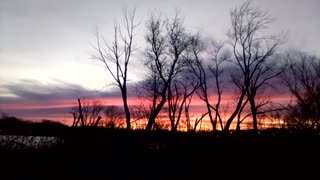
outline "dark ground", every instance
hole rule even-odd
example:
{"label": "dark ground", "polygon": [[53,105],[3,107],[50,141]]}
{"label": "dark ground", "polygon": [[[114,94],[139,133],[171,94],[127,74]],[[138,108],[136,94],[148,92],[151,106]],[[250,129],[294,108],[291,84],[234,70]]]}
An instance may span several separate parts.
{"label": "dark ground", "polygon": [[114,130],[89,128],[85,129],[63,128],[58,131],[34,131],[33,135],[54,135],[63,139],[63,143],[51,147],[36,150],[32,149],[10,150],[0,149],[0,179],[16,178],[23,179],[27,177],[42,177],[42,179],[169,179],[232,179],[236,178],[263,179],[320,179],[320,133],[315,131],[307,131],[271,130],[261,131],[257,134],[251,131],[245,131],[229,134],[207,132],[201,133],[177,133],[173,134],[165,131],[157,132]]}

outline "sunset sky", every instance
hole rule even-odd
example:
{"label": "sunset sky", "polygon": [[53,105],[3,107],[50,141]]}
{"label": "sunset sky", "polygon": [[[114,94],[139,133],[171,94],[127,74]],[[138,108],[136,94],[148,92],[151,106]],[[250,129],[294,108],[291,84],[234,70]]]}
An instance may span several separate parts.
{"label": "sunset sky", "polygon": [[[91,45],[95,43],[95,30],[103,33],[107,40],[113,37],[113,24],[115,19],[121,19],[122,9],[126,4],[129,10],[136,8],[136,20],[141,23],[137,30],[134,42],[138,50],[134,52],[129,71],[129,104],[136,103],[134,84],[143,78],[145,71],[143,64],[145,22],[150,14],[154,11],[158,11],[170,18],[177,8],[184,19],[184,24],[187,29],[193,32],[199,32],[203,37],[218,40],[226,40],[226,34],[230,25],[230,9],[240,5],[245,1],[239,0],[145,0],[131,0],[125,1],[114,0],[0,0],[0,111],[22,118],[33,120],[44,119],[53,119],[65,122],[72,117],[68,113],[78,97],[98,98],[106,105],[121,105],[120,94],[117,88],[109,85],[112,81],[101,64],[90,57],[95,53]],[[276,21],[270,25],[270,32],[288,32],[287,42],[283,45],[281,50],[298,49],[320,56],[320,21],[319,0],[254,0],[254,5],[268,12]],[[279,101],[287,100],[290,96],[282,93],[273,95]]]}

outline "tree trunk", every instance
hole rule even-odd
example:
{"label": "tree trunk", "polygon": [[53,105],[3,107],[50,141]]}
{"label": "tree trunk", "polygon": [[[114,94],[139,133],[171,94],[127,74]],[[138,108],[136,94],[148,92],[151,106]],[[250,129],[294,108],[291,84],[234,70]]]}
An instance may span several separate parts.
{"label": "tree trunk", "polygon": [[[216,131],[216,122],[213,120],[211,108],[207,97],[205,99],[205,100],[208,113],[210,121],[212,125],[213,131]],[[206,96],[208,95],[204,95]]]}
{"label": "tree trunk", "polygon": [[167,95],[162,95],[162,99],[155,109],[151,114],[148,121],[146,128],[147,131],[151,131],[152,129],[152,127],[155,122],[155,120],[157,116],[160,112],[162,108],[166,101],[166,97],[165,96]]}
{"label": "tree trunk", "polygon": [[253,121],[253,127],[254,131],[257,131],[258,130],[257,123],[257,113],[255,104],[254,97],[250,97],[249,100],[251,108],[252,117]]}
{"label": "tree trunk", "polygon": [[[215,126],[217,126],[217,122],[215,118],[214,121],[212,118],[211,123],[213,128],[213,131],[216,131],[217,127]],[[211,110],[209,114],[210,120],[212,117],[211,112]]]}
{"label": "tree trunk", "polygon": [[132,129],[131,128],[131,120],[130,122],[131,117],[127,101],[127,95],[126,88],[122,89],[121,88],[123,103],[124,108],[126,119],[126,125],[128,130]]}
{"label": "tree trunk", "polygon": [[242,105],[242,102],[245,96],[245,92],[243,89],[237,105],[235,110],[232,114],[227,121],[226,125],[225,126],[224,131],[229,131],[230,126],[232,122],[238,113]]}
{"label": "tree trunk", "polygon": [[98,116],[98,117],[94,124],[92,125],[95,127],[97,127],[101,119],[101,116]]}
{"label": "tree trunk", "polygon": [[76,125],[77,120],[76,115],[75,113],[72,113],[73,117],[74,121],[73,119],[72,127],[75,127]]}
{"label": "tree trunk", "polygon": [[82,112],[82,108],[80,99],[78,97],[78,103],[79,113],[79,117],[81,121],[81,126],[84,127],[85,126],[83,114]]}
{"label": "tree trunk", "polygon": [[158,104],[153,112],[151,112],[146,128],[147,131],[151,131],[152,130],[152,126],[154,125],[156,117],[157,117],[165,103],[167,99],[166,94],[168,89],[170,85],[170,81],[166,83],[165,83],[164,87],[161,93],[162,93],[162,98],[159,104]]}

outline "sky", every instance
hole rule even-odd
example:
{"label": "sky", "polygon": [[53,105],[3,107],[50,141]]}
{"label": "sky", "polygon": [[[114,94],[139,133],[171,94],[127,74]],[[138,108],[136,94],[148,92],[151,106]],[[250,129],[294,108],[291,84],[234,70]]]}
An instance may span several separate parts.
{"label": "sky", "polygon": [[[101,64],[90,57],[95,53],[92,46],[95,42],[95,33],[97,29],[108,41],[113,35],[113,26],[115,20],[121,21],[123,7],[127,6],[128,10],[136,9],[136,19],[140,24],[137,30],[135,39],[137,50],[133,55],[130,66],[129,75],[129,81],[132,85],[129,89],[130,102],[135,103],[133,84],[144,77],[143,60],[145,21],[152,12],[157,11],[168,17],[172,16],[177,9],[184,19],[185,26],[192,32],[200,32],[202,36],[219,40],[225,40],[227,31],[230,26],[230,9],[240,5],[245,1],[239,0],[177,0],[173,1],[165,0],[133,0],[127,1],[113,0],[0,0],[0,112],[6,112],[10,114],[31,119],[47,118],[56,119],[67,119],[71,116],[67,112],[77,97],[105,98],[105,102],[121,104],[120,95],[115,87],[109,85],[112,81]],[[282,47],[283,50],[294,49],[302,50],[320,56],[320,20],[320,0],[254,0],[253,4],[258,7],[269,12],[271,16],[275,18],[275,22],[270,25],[270,32],[288,32],[287,43]]]}

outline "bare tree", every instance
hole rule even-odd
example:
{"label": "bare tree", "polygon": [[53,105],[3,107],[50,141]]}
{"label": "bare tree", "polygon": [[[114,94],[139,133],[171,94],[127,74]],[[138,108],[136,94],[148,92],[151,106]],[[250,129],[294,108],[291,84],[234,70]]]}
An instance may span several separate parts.
{"label": "bare tree", "polygon": [[[99,123],[101,119],[101,115],[100,115],[103,109],[103,107],[99,101],[84,99],[81,103],[81,101],[78,97],[78,106],[71,109],[73,110],[70,112],[73,116],[74,119],[72,127],[80,126],[82,127],[87,126],[98,126]],[[78,124],[81,123],[80,125]]]}
{"label": "bare tree", "polygon": [[269,82],[280,74],[279,68],[277,66],[276,61],[273,57],[284,38],[282,35],[275,35],[267,36],[263,34],[263,32],[273,20],[267,13],[251,6],[251,1],[247,1],[239,7],[232,10],[231,13],[231,19],[232,27],[229,33],[229,37],[231,42],[234,58],[233,63],[239,68],[241,73],[236,76],[238,77],[233,79],[235,83],[239,88],[241,92],[241,95],[239,99],[243,98],[243,92],[247,96],[253,120],[253,127],[256,131],[258,129],[257,120],[257,114],[256,95],[258,91],[267,85],[270,85]]}
{"label": "bare tree", "polygon": [[287,60],[286,69],[287,70],[283,71],[282,78],[284,81],[290,92],[296,100],[295,104],[290,104],[287,108],[287,113],[285,119],[289,127],[298,129],[309,128],[313,129],[320,128],[320,88],[320,60],[318,57],[310,55],[305,53],[297,52],[291,52],[291,54],[288,54],[286,58]]}
{"label": "bare tree", "polygon": [[124,110],[117,106],[107,106],[104,110],[104,114],[106,119],[105,120],[105,127],[110,128],[118,128],[123,126],[124,115],[123,111]]}
{"label": "bare tree", "polygon": [[[200,39],[200,35],[196,35],[191,38],[190,42],[190,46],[189,53],[190,51],[189,59],[188,63],[190,68],[190,72],[196,77],[200,84],[197,93],[201,100],[205,102],[206,106],[207,113],[209,117],[213,130],[216,131],[217,127],[217,122],[219,122],[221,130],[223,127],[223,123],[220,114],[219,110],[221,102],[222,94],[221,80],[220,78],[224,70],[221,67],[223,62],[225,62],[228,58],[228,53],[223,53],[223,48],[224,44],[222,43],[212,42],[212,48],[209,53],[211,57],[209,62],[208,60],[207,65],[203,59],[201,59],[200,55],[204,50],[204,46]],[[211,92],[209,92],[210,87],[209,87],[212,83],[209,82],[213,80],[215,88],[217,92],[217,100],[215,104],[210,100],[210,96]],[[212,75],[213,79],[209,76]]]}
{"label": "bare tree", "polygon": [[124,20],[123,25],[124,29],[122,31],[122,28],[116,21],[114,27],[114,39],[112,43],[108,43],[103,36],[98,31],[96,35],[97,40],[97,44],[93,46],[96,50],[97,54],[93,56],[93,58],[103,63],[108,72],[112,77],[116,84],[119,88],[121,92],[123,103],[124,110],[126,117],[126,121],[127,129],[131,129],[130,116],[130,111],[128,106],[127,97],[128,66],[133,52],[134,51],[133,44],[134,32],[138,24],[134,23],[135,15],[135,8],[132,14],[129,15],[127,10],[125,7],[123,11]]}
{"label": "bare tree", "polygon": [[187,118],[189,115],[189,109],[190,105],[193,95],[198,88],[201,82],[197,81],[197,80],[195,76],[189,74],[187,70],[183,71],[185,72],[180,73],[180,77],[172,82],[168,89],[168,108],[169,112],[168,113],[172,131],[177,131],[178,126],[180,122],[184,108]]}
{"label": "bare tree", "polygon": [[152,15],[147,23],[147,34],[145,38],[147,42],[147,47],[146,52],[147,58],[146,65],[155,72],[157,77],[159,77],[160,82],[162,85],[161,89],[159,90],[160,94],[159,102],[157,102],[154,109],[150,114],[147,125],[146,129],[151,130],[157,116],[160,112],[162,108],[165,104],[167,100],[167,93],[168,89],[171,85],[172,80],[176,77],[179,73],[183,66],[183,60],[182,55],[185,51],[187,47],[187,41],[188,39],[184,28],[182,19],[177,14],[170,20],[165,21],[159,16]]}
{"label": "bare tree", "polygon": [[213,57],[212,58],[212,64],[208,66],[210,71],[213,76],[217,93],[217,101],[215,105],[216,106],[212,108],[215,110],[215,115],[213,123],[213,126],[217,126],[216,125],[219,120],[221,130],[225,129],[224,128],[220,112],[220,108],[222,97],[223,87],[221,86],[222,82],[221,77],[225,70],[221,67],[223,63],[229,59],[230,55],[228,51],[223,51],[224,43],[218,43],[214,41],[212,43],[212,52],[210,53]]}

